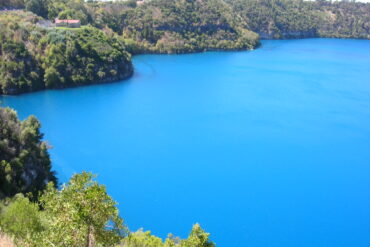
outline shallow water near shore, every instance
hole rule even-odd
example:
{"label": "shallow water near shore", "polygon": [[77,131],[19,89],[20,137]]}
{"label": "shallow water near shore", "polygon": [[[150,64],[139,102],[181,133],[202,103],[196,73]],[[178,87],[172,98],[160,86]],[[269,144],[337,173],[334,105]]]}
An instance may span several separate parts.
{"label": "shallow water near shore", "polygon": [[108,191],[119,204],[120,212],[132,231],[142,227],[163,238],[169,232],[185,238],[194,223],[199,222],[211,235],[218,247],[271,246],[332,247],[370,247],[370,40],[307,39],[300,40],[263,41],[260,49],[243,52],[216,52],[182,55],[144,55],[134,57],[135,75],[124,82],[60,90],[51,90],[18,96],[0,97],[3,105],[14,107],[22,119],[32,114],[40,119],[45,138],[53,147],[50,151],[53,165],[61,182],[65,182],[73,173],[87,170],[99,175],[97,180],[107,186]]}

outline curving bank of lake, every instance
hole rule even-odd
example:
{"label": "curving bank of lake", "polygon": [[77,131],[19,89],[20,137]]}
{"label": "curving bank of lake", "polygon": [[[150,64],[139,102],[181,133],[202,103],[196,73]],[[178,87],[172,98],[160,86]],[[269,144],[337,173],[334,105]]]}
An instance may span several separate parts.
{"label": "curving bank of lake", "polygon": [[182,55],[143,55],[134,58],[135,75],[125,82],[76,88],[58,91],[46,91],[18,96],[0,97],[3,104],[16,108],[21,118],[34,114],[41,120],[46,139],[52,144],[51,157],[59,178],[64,182],[72,173],[87,170],[99,174],[99,181],[107,185],[108,191],[120,204],[121,213],[132,230],[143,227],[163,237],[170,231],[184,237],[193,223],[198,222],[206,229],[219,247],[270,246],[370,247],[370,40],[307,39],[303,40],[263,41],[261,49],[245,52],[216,52]]}

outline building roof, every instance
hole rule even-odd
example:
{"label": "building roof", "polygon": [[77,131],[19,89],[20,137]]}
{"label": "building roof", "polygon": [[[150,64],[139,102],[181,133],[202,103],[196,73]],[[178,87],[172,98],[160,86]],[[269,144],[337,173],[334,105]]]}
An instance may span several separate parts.
{"label": "building roof", "polygon": [[62,23],[77,24],[80,23],[80,20],[65,19],[61,20],[59,19],[55,19],[55,23],[57,23],[55,24]]}

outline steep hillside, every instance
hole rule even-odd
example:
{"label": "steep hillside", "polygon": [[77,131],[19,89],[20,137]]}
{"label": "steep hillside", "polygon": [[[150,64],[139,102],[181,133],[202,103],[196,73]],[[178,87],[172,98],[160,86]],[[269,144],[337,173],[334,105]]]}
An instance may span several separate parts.
{"label": "steep hillside", "polygon": [[60,88],[121,80],[130,76],[133,71],[130,54],[126,50],[124,44],[113,34],[108,35],[94,27],[85,27],[74,29],[69,29],[49,27],[42,18],[28,12],[20,11],[8,11],[0,13],[0,94],[16,94],[49,88]]}
{"label": "steep hillside", "polygon": [[49,181],[56,183],[56,178],[54,174],[51,170],[51,164],[46,144],[42,140],[42,135],[40,132],[40,124],[36,118],[32,116],[22,122],[18,118],[16,112],[8,108],[0,108],[0,200],[5,198],[13,196],[17,193],[31,193],[33,198],[38,197],[38,191],[43,190]]}
{"label": "steep hillside", "polygon": [[[249,31],[238,16],[233,13],[230,7],[221,0],[153,0],[140,5],[132,7],[118,5],[118,12],[116,6],[109,4],[99,6],[103,11],[98,12],[95,18],[97,25],[101,26],[105,24],[114,30],[122,34],[128,44],[132,44],[135,48],[133,52],[143,53],[147,52],[162,53],[176,53],[195,52],[220,49],[227,50],[254,49],[259,43],[257,33]],[[112,21],[112,15],[117,18]],[[116,8],[114,12],[112,8]],[[106,16],[108,12],[110,16]]]}
{"label": "steep hillside", "polygon": [[229,4],[233,7],[234,11],[239,14],[248,25],[250,29],[258,33],[264,39],[299,38],[318,37],[355,38],[361,38],[370,39],[370,4],[355,2],[340,2],[318,1],[286,0],[227,0]]}
{"label": "steep hillside", "polygon": [[[35,13],[22,11],[0,11],[0,94],[16,94],[51,88],[61,88],[122,80],[132,75],[131,54],[150,53],[185,53],[215,50],[246,50],[256,48],[259,44],[259,38],[268,39],[323,37],[352,38],[370,39],[370,3],[286,0],[154,0],[138,3],[134,0],[111,2],[100,2],[77,0],[7,0],[0,6],[12,8],[23,7]],[[75,29],[57,28],[50,26],[51,22],[42,17],[51,19],[56,18],[78,18],[85,26]]]}

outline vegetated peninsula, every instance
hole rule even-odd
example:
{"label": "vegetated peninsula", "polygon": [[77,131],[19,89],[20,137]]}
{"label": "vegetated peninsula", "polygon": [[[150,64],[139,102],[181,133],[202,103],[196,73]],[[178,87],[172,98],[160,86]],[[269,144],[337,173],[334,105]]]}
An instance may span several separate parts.
{"label": "vegetated peninsula", "polygon": [[[0,4],[0,94],[16,94],[45,89],[62,88],[122,80],[131,76],[133,72],[131,54],[154,53],[184,53],[214,50],[246,50],[258,47],[260,38],[268,39],[317,37],[370,38],[370,3],[287,0],[136,0],[102,2],[98,1],[67,0],[4,0]],[[53,24],[56,19],[66,20],[66,27],[57,27]],[[82,23],[82,27],[68,26],[68,19]]]}
{"label": "vegetated peninsula", "polygon": [[0,68],[0,94],[16,94],[50,88],[61,88],[120,80],[129,77],[133,71],[130,54],[126,50],[124,44],[113,34],[109,36],[99,29],[92,27],[87,27],[72,29],[60,29],[44,27],[42,18],[29,12],[19,11],[8,11],[0,14],[0,53],[1,57]]}

